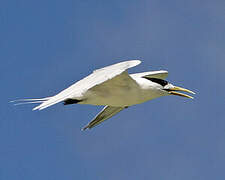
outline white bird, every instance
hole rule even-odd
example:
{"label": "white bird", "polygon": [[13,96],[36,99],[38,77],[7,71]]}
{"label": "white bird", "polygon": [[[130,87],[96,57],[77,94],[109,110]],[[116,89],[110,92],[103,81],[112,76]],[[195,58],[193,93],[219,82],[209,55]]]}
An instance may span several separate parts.
{"label": "white bird", "polygon": [[189,98],[194,98],[190,96],[176,91],[181,91],[190,93],[195,94],[195,93],[187,89],[175,86],[165,80],[164,79],[168,76],[168,72],[164,70],[138,73],[133,74],[129,74],[126,70],[132,67],[136,66],[142,62],[139,60],[131,60],[122,62],[99,69],[93,71],[93,73],[72,85],[66,89],[57,94],[53,96],[39,99],[26,99],[16,100],[16,102],[24,102],[17,104],[36,103],[42,103],[39,105],[32,109],[35,110],[41,110],[60,102],[64,102],[64,105],[73,104],[80,104],[103,105],[105,106],[99,114],[89,123],[82,129],[84,130],[88,128],[90,129],[130,106],[148,101],[161,96],[176,95]]}

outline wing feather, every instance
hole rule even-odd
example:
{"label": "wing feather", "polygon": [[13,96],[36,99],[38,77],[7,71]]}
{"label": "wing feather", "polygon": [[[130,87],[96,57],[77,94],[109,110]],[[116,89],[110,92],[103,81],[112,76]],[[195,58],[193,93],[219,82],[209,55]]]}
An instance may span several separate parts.
{"label": "wing feather", "polygon": [[95,86],[113,78],[119,75],[125,71],[129,68],[136,66],[142,62],[139,60],[129,60],[131,61],[127,61],[119,63],[96,70],[91,74],[83,79],[77,82],[68,88],[62,91],[48,100],[37,106],[32,110],[41,110],[69,98],[73,98],[76,97],[76,99],[82,98],[82,96],[86,91]]}
{"label": "wing feather", "polygon": [[162,70],[158,71],[154,71],[146,72],[131,74],[130,75],[132,78],[143,77],[153,78],[164,79],[168,76],[168,71]]}
{"label": "wing feather", "polygon": [[105,106],[100,113],[96,115],[96,117],[83,128],[82,129],[82,130],[86,130],[87,128],[90,129],[101,123],[106,120],[110,118],[124,109],[126,107],[119,107]]}

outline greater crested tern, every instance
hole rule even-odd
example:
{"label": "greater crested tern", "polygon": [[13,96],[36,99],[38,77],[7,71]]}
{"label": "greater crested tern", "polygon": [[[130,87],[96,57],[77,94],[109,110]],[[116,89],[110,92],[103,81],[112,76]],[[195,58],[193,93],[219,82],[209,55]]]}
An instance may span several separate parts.
{"label": "greater crested tern", "polygon": [[82,130],[90,129],[104,121],[110,118],[124,109],[133,105],[140,104],[158,97],[170,95],[175,95],[184,97],[189,98],[194,98],[186,94],[180,92],[185,92],[195,94],[193,91],[173,85],[164,79],[168,76],[168,72],[164,70],[145,72],[132,74],[128,74],[126,70],[132,67],[136,66],[142,62],[139,60],[130,60],[115,64],[93,71],[93,73],[72,85],[66,89],[57,94],[53,96],[44,98],[36,99],[24,99],[13,101],[14,102],[20,102],[17,104],[36,103],[42,103],[32,109],[35,110],[41,110],[60,102],[64,102],[64,105],[75,104],[82,104],[101,105],[105,106],[99,114],[97,114],[95,118],[85,126]]}

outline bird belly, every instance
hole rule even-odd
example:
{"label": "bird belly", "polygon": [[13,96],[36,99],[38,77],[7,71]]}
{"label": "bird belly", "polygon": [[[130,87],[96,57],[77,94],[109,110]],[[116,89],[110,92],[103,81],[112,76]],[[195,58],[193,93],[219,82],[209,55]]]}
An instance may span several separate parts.
{"label": "bird belly", "polygon": [[113,90],[105,92],[104,91],[102,92],[99,91],[95,92],[92,91],[88,92],[83,96],[85,97],[84,99],[80,104],[102,105],[115,106],[122,107],[129,106],[142,103],[155,98],[158,97],[154,92],[150,93],[146,90],[136,89],[132,89],[128,90],[121,90],[119,91]]}

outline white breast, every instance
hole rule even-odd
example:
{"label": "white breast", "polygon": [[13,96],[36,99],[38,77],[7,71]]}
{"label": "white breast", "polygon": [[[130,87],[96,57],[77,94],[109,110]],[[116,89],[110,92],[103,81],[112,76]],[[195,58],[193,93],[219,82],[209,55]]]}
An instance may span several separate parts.
{"label": "white breast", "polygon": [[88,92],[84,95],[85,99],[84,97],[85,100],[80,103],[83,104],[101,105],[118,106],[120,107],[129,106],[142,103],[149,100],[159,97],[164,95],[162,90],[161,92],[160,88],[160,84],[154,83],[146,79],[142,78],[135,78],[134,80],[137,82],[138,86],[132,87],[122,87],[123,85],[122,86],[121,84],[121,88],[116,87],[107,87],[98,89],[95,91],[86,91]]}

